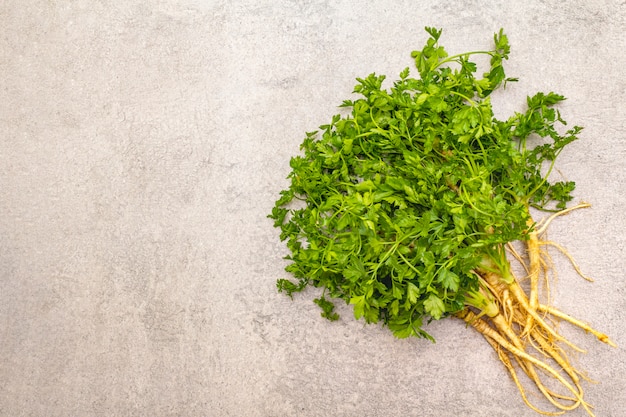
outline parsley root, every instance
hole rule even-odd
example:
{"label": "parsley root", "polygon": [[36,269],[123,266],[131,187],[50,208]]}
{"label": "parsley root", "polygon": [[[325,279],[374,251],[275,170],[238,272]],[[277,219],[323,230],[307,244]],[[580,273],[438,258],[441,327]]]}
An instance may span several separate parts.
{"label": "parsley root", "polygon": [[[344,114],[336,115],[318,131],[307,133],[301,147],[303,155],[291,158],[290,187],[282,192],[270,215],[289,251],[287,269],[297,280],[279,279],[278,289],[290,295],[311,285],[324,289],[316,301],[327,319],[338,320],[331,298],[342,299],[353,306],[355,318],[371,323],[383,322],[398,338],[416,336],[433,340],[424,328],[425,320],[459,317],[485,337],[515,382],[527,406],[540,413],[554,416],[581,406],[592,416],[591,406],[585,402],[580,373],[568,359],[565,348],[584,351],[557,332],[555,321],[564,321],[596,336],[600,341],[615,346],[606,335],[549,305],[539,288],[541,282],[548,283],[552,264],[543,248],[551,245],[565,254],[579,274],[586,278],[564,248],[543,238],[547,226],[558,217],[589,204],[567,207],[575,183],[548,181],[558,155],[583,129],[577,126],[564,131],[565,122],[555,107],[564,97],[554,93],[538,93],[527,99],[527,110],[503,121],[495,119],[489,94],[514,79],[505,77],[503,66],[511,48],[502,30],[494,36],[495,49],[449,56],[439,42],[441,30],[425,28],[430,36],[422,50],[411,53],[420,78],[411,78],[407,67],[389,90],[381,88],[385,77],[372,74],[359,80],[354,90],[361,98],[343,101]],[[527,384],[541,393],[553,410],[545,410],[528,400]],[[477,54],[489,57],[489,70],[478,79],[476,64],[469,59]],[[521,264],[529,284],[526,293],[512,270],[511,258]],[[554,213],[544,220],[536,223],[530,209]],[[523,241],[526,256],[519,254],[510,243]]]}

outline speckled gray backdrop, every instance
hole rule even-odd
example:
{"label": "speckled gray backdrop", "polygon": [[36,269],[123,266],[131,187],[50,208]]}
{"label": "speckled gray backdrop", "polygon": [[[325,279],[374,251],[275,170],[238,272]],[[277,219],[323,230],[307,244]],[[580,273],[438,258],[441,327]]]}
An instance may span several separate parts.
{"label": "speckled gray backdrop", "polygon": [[569,98],[561,108],[565,118],[586,127],[580,141],[571,145],[557,165],[563,176],[578,183],[577,199],[592,202],[594,207],[554,222],[550,237],[567,246],[595,283],[580,280],[562,256],[553,254],[561,272],[552,292],[557,306],[609,333],[621,348],[611,349],[564,325],[562,331],[591,352],[576,359],[600,385],[587,385],[587,395],[599,416],[624,417],[626,369],[624,222],[626,163],[625,1],[374,1],[258,0],[100,1],[6,0],[0,6],[0,416],[221,416],[245,417],[532,416],[492,350],[479,335],[450,319],[428,327],[439,342],[394,339],[386,329],[355,322],[345,306],[342,320],[333,324],[320,318],[312,290],[291,300],[275,292],[275,279],[283,276],[285,250],[266,216],[286,181],[289,157],[296,154],[304,133],[326,123],[352,91],[354,78],[376,72],[394,76],[411,63],[410,53],[425,41],[424,25],[444,27],[443,43],[451,53],[490,47],[493,33],[504,26],[513,48],[506,72],[522,80],[493,99],[501,116],[523,108],[526,94],[553,89]]}

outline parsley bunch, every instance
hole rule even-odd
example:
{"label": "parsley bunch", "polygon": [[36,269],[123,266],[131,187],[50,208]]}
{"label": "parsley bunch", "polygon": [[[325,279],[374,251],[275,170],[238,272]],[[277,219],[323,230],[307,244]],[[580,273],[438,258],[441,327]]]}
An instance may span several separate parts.
{"label": "parsley bunch", "polygon": [[[502,121],[495,118],[490,97],[493,91],[516,79],[506,78],[503,65],[509,54],[509,41],[501,29],[494,37],[494,50],[471,52],[450,56],[439,42],[441,30],[425,28],[430,36],[422,50],[412,52],[419,78],[411,78],[407,67],[389,90],[382,87],[385,77],[374,74],[356,80],[357,99],[343,101],[344,113],[336,115],[318,131],[307,133],[301,148],[304,154],[291,158],[290,186],[282,192],[270,215],[290,251],[288,270],[297,280],[279,279],[278,289],[290,295],[310,284],[324,289],[316,301],[326,319],[337,320],[332,299],[342,299],[354,306],[354,316],[370,323],[383,322],[398,337],[418,336],[433,339],[423,328],[423,322],[456,314],[469,306],[488,314],[490,302],[482,288],[479,271],[496,271],[505,283],[513,281],[503,247],[508,242],[526,239],[532,223],[529,206],[547,210],[562,209],[571,198],[574,183],[547,181],[557,156],[567,144],[576,139],[580,126],[561,132],[565,123],[554,106],[565,98],[555,93],[539,93],[527,99],[527,110]],[[477,77],[477,65],[469,59],[487,54],[490,70]]]}

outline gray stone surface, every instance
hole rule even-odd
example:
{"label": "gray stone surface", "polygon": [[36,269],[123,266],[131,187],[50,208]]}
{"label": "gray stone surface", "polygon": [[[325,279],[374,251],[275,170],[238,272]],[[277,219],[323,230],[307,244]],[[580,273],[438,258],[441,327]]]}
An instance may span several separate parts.
{"label": "gray stone surface", "polygon": [[426,25],[445,28],[442,42],[452,53],[489,47],[493,33],[504,26],[513,47],[506,73],[521,80],[493,99],[503,116],[523,107],[526,94],[553,89],[569,98],[561,108],[566,119],[586,127],[580,141],[571,145],[557,164],[563,176],[578,183],[577,198],[594,204],[554,223],[550,236],[566,246],[596,283],[580,280],[561,255],[553,254],[560,273],[553,289],[554,304],[610,334],[620,347],[613,350],[566,326],[561,329],[590,353],[574,358],[600,385],[586,384],[587,396],[599,416],[624,417],[626,400],[625,264],[626,98],[626,4],[622,1],[369,1],[263,0],[93,1],[6,0],[0,7],[0,416],[300,416],[304,417],[353,416],[531,416],[502,365],[480,336],[452,319],[428,327],[438,341],[395,340],[386,329],[355,322],[345,306],[342,320],[333,324],[321,318],[311,290],[291,300],[275,291],[275,279],[283,276],[285,250],[266,216],[286,181],[289,157],[295,154],[305,133],[328,121],[352,90],[355,78],[375,71],[393,77],[411,63],[410,52],[424,44]]}

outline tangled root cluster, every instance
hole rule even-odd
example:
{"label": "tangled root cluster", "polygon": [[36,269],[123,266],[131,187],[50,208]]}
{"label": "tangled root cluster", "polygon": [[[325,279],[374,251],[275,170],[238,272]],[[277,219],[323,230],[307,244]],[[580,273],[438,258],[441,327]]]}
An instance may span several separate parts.
{"label": "tangled root cluster", "polygon": [[[579,268],[568,253],[559,244],[543,239],[547,226],[555,218],[577,208],[589,207],[589,204],[580,204],[555,214],[530,229],[529,238],[526,243],[526,256],[522,258],[512,246],[509,247],[511,255],[524,267],[528,281],[528,293],[524,291],[517,278],[510,284],[505,283],[499,274],[489,271],[476,271],[483,284],[483,289],[495,302],[499,309],[493,314],[478,313],[469,307],[456,315],[481,333],[497,353],[499,358],[511,375],[527,405],[537,412],[546,415],[558,415],[581,406],[593,417],[592,407],[584,401],[581,380],[586,378],[583,373],[573,366],[567,356],[565,347],[578,352],[585,352],[557,332],[556,324],[560,321],[565,321],[594,335],[601,341],[615,348],[615,344],[605,334],[547,304],[540,301],[540,282],[547,283],[552,267],[549,256],[543,247],[550,245],[555,247],[567,256],[578,273],[585,279],[591,280],[582,274]],[[519,375],[519,371],[523,372],[534,385],[536,389],[555,407],[555,411],[542,410],[531,403]]]}

